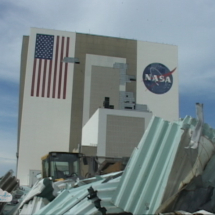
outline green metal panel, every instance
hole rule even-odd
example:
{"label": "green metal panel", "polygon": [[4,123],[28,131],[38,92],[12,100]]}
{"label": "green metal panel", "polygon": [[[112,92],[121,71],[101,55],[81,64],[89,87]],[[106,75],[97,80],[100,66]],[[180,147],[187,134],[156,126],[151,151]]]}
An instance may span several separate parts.
{"label": "green metal panel", "polygon": [[128,165],[114,194],[112,200],[115,205],[124,209],[124,211],[133,213],[134,214],[153,214],[158,207],[161,201],[172,165],[183,131],[181,128],[182,122],[177,122],[171,123],[160,118],[154,117],[135,151],[130,159],[129,165]]}

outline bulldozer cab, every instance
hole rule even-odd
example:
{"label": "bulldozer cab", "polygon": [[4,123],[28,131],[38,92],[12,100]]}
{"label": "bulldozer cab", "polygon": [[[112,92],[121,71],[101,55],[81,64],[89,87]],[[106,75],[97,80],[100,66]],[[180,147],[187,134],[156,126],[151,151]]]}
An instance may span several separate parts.
{"label": "bulldozer cab", "polygon": [[82,157],[80,153],[57,152],[49,152],[49,153],[41,158],[42,162],[42,172],[43,178],[47,177],[51,177],[55,181],[59,179],[66,179],[74,177],[79,177],[80,175],[80,158]]}

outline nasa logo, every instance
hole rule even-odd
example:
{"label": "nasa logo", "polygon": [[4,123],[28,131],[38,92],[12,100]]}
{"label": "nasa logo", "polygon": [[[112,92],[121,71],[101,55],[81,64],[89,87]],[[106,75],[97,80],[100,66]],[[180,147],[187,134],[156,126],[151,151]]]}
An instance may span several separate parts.
{"label": "nasa logo", "polygon": [[156,94],[163,94],[169,91],[171,88],[173,84],[173,78],[172,74],[176,69],[176,68],[171,71],[164,65],[160,63],[152,63],[147,66],[143,72],[143,76],[142,76],[144,84],[148,90]]}

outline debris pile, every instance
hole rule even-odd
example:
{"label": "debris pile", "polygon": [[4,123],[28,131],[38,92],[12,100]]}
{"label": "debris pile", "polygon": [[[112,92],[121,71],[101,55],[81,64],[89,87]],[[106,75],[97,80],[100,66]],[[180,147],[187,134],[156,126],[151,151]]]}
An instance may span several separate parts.
{"label": "debris pile", "polygon": [[[9,194],[17,188],[19,187],[19,180],[14,176],[13,175],[13,171],[11,170],[7,172],[0,180],[0,191],[1,189],[2,193],[0,193],[0,195],[3,195],[4,198],[5,194]],[[2,211],[6,204],[6,199],[1,198],[2,196],[0,196],[0,213],[0,215]],[[13,202],[13,199],[12,200]]]}
{"label": "debris pile", "polygon": [[124,171],[95,177],[88,179],[57,182],[52,183],[50,179],[43,179],[37,182],[29,192],[9,214],[17,215],[32,214],[38,215],[47,214],[99,214],[161,214],[206,214],[215,213],[215,173],[213,169],[215,165],[215,130],[203,122],[202,105],[197,103],[197,120],[188,116],[182,120],[174,122],[169,122],[158,117],[153,117],[139,144],[134,150]]}

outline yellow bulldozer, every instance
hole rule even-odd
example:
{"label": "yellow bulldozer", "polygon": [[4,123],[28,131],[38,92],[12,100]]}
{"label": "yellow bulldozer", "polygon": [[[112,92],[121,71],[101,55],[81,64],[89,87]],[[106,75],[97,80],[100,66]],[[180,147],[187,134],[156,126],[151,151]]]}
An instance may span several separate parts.
{"label": "yellow bulldozer", "polygon": [[41,158],[42,162],[42,178],[51,177],[55,181],[68,179],[71,178],[76,177],[81,179],[86,178],[92,177],[96,175],[100,175],[123,170],[127,163],[129,158],[125,157],[121,158],[105,157],[90,156],[86,156],[81,153],[61,152],[52,151],[46,155]]}

